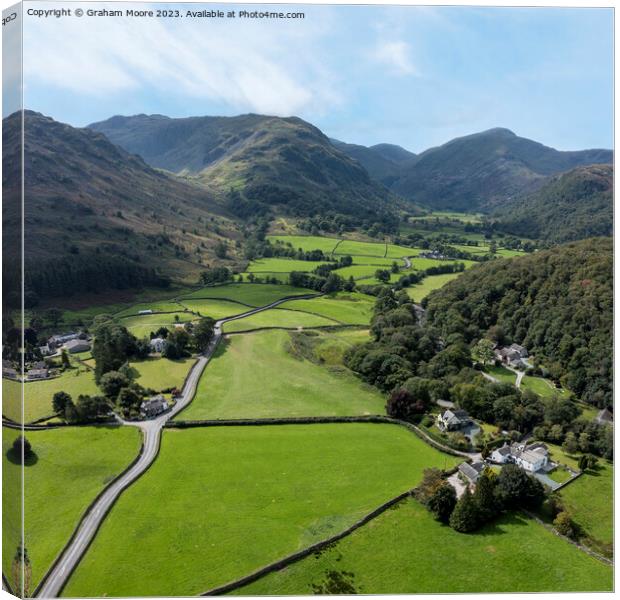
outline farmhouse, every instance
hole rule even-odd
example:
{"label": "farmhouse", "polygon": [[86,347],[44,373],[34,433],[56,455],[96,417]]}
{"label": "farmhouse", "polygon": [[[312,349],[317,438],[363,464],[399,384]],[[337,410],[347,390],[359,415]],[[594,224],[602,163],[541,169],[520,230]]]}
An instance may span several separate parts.
{"label": "farmhouse", "polygon": [[91,348],[90,344],[87,340],[75,339],[67,342],[64,347],[69,353],[73,354],[87,351]]}
{"label": "farmhouse", "polygon": [[471,464],[464,462],[458,466],[458,470],[461,477],[463,479],[467,482],[469,486],[475,486],[480,475],[485,468],[485,464],[482,462],[476,462]]}
{"label": "farmhouse", "polygon": [[528,445],[521,443],[515,443],[510,446],[506,444],[500,448],[493,451],[490,458],[493,462],[500,464],[512,463],[516,464],[528,472],[534,473],[543,469],[549,465],[549,454],[547,446],[543,443],[539,442]]}
{"label": "farmhouse", "polygon": [[166,346],[166,341],[164,338],[158,337],[150,340],[150,347],[152,352],[157,352],[159,353],[163,352]]}
{"label": "farmhouse", "polygon": [[10,367],[4,367],[3,365],[2,373],[3,377],[10,379],[18,379],[18,374],[16,370],[14,368]]}
{"label": "farmhouse", "polygon": [[72,333],[67,333],[53,336],[49,338],[48,342],[48,346],[54,349],[61,346],[66,343],[79,337],[79,333],[70,332]]}
{"label": "farmhouse", "polygon": [[596,415],[595,421],[600,424],[613,424],[613,414],[609,408],[604,408]]}
{"label": "farmhouse", "polygon": [[44,379],[48,378],[49,374],[49,370],[44,368],[42,369],[32,369],[28,371],[26,375],[28,380],[37,380]]}
{"label": "farmhouse", "polygon": [[168,403],[162,395],[157,395],[147,400],[142,402],[140,406],[140,412],[141,416],[147,418],[156,416],[165,412],[168,408]]}
{"label": "farmhouse", "polygon": [[437,426],[442,431],[454,431],[472,424],[472,420],[469,416],[467,412],[461,409],[448,409],[442,414],[438,415],[437,420]]}
{"label": "farmhouse", "polygon": [[509,346],[495,349],[495,355],[498,360],[513,367],[520,367],[524,366],[524,361],[529,355],[527,349],[520,345],[514,343]]}
{"label": "farmhouse", "polygon": [[50,348],[48,344],[44,344],[46,345],[41,346],[38,348],[42,356],[48,356],[52,354],[53,354],[53,350]]}

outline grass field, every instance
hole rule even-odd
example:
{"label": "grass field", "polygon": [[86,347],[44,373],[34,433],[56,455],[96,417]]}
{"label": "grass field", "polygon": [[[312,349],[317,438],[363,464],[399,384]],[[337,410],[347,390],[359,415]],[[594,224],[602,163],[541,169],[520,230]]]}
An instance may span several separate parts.
{"label": "grass field", "polygon": [[176,301],[166,301],[164,302],[142,303],[133,305],[119,312],[114,314],[115,317],[138,316],[139,311],[144,310],[151,310],[155,313],[166,312],[176,312],[184,310]]}
{"label": "grass field", "polygon": [[484,367],[484,371],[499,381],[503,383],[507,383],[515,386],[516,380],[516,374],[502,366],[487,365]]}
{"label": "grass field", "polygon": [[295,250],[301,249],[305,251],[317,250],[321,250],[325,253],[331,253],[340,239],[315,236],[274,235],[271,235],[266,237],[274,244],[279,241],[286,243],[290,243]]}
{"label": "grass field", "polygon": [[423,279],[422,282],[413,286],[406,288],[407,293],[415,302],[419,302],[434,290],[442,287],[460,275],[460,273],[449,273],[439,275],[429,276]]}
{"label": "grass field", "polygon": [[176,360],[172,360],[165,358],[159,358],[130,363],[137,382],[145,388],[151,388],[157,391],[173,387],[182,388],[185,379],[191,367],[195,363],[194,359],[188,358]]}
{"label": "grass field", "polygon": [[349,371],[341,367],[335,370],[298,357],[289,351],[291,336],[286,331],[268,331],[232,337],[221,344],[200,380],[196,396],[190,405],[178,415],[178,419],[251,418],[273,417],[384,414],[385,399],[377,390],[365,384]]}
{"label": "grass field", "polygon": [[[75,399],[81,394],[90,395],[100,393],[95,383],[93,372],[82,367],[69,370],[57,377],[42,381],[26,382],[24,389],[24,418],[27,423],[53,414],[52,405],[52,396],[59,391],[65,391]],[[3,415],[18,422],[21,417],[21,400],[20,383],[15,381],[3,379]]]}
{"label": "grass field", "polygon": [[217,320],[222,318],[235,315],[246,312],[252,308],[237,302],[217,299],[183,299],[180,303],[198,316],[205,317],[210,317]]}
{"label": "grass field", "polygon": [[185,303],[185,299],[207,298],[228,299],[254,307],[264,306],[287,296],[302,295],[312,293],[312,291],[287,285],[255,284],[245,283],[233,283],[228,285],[218,286],[206,287],[196,291],[191,294],[183,297],[180,302]]}
{"label": "grass field", "polygon": [[456,460],[427,446],[403,427],[377,424],[325,425],[202,428],[179,431],[164,430],[161,452],[153,467],[121,496],[63,593],[68,596],[195,595],[238,577],[341,530],[383,502],[417,484],[425,467],[450,467]]}
{"label": "grass field", "polygon": [[330,296],[325,296],[318,298],[307,300],[295,300],[289,301],[281,305],[283,308],[296,309],[318,314],[325,317],[347,324],[369,324],[371,319],[375,301],[373,297],[358,293],[350,293],[343,292]]}
{"label": "grass field", "polygon": [[[36,455],[36,459],[26,466],[24,472],[25,498],[25,543],[31,562],[32,572],[30,593],[68,540],[80,517],[104,485],[125,468],[138,453],[140,445],[140,435],[135,427],[73,427],[44,431],[29,431],[26,436]],[[19,465],[12,461],[7,452],[19,432],[3,427],[3,573],[12,580],[11,562],[19,541],[19,521],[14,520],[19,509]]]}
{"label": "grass field", "polygon": [[253,260],[249,265],[247,269],[248,274],[251,272],[256,274],[265,273],[289,273],[293,271],[310,272],[320,265],[325,263],[325,261],[309,261],[281,258],[260,258],[262,259]]}
{"label": "grass field", "polygon": [[245,331],[267,327],[302,328],[329,326],[338,326],[338,322],[328,318],[313,314],[296,310],[290,310],[278,307],[260,312],[241,319],[235,320],[224,324],[224,331],[228,333],[232,332]]}
{"label": "grass field", "polygon": [[560,494],[569,512],[577,523],[585,530],[590,537],[606,546],[610,546],[613,542],[613,463],[600,459],[596,469],[587,471],[579,478],[561,490]]}
{"label": "grass field", "polygon": [[149,337],[150,333],[162,327],[173,328],[175,323],[183,323],[197,319],[196,315],[189,312],[180,312],[176,313],[154,314],[148,315],[132,316],[119,319],[119,323],[128,329],[132,334],[138,338]]}
{"label": "grass field", "polygon": [[539,377],[523,376],[521,383],[521,389],[528,389],[545,398],[549,398],[555,396],[559,396],[563,397],[568,394],[565,390],[556,388],[549,380]]}
{"label": "grass field", "polygon": [[[462,534],[436,521],[422,505],[411,499],[401,503],[330,548],[267,576],[235,592],[241,595],[303,595],[316,593],[317,587],[325,593],[398,594],[411,593],[462,593],[611,591],[613,584],[613,569],[585,554],[531,520],[516,514],[509,515],[473,534]],[[343,577],[352,587],[342,590],[325,588],[327,573],[349,573]]]}
{"label": "grass field", "polygon": [[363,257],[366,256],[383,258],[386,257],[386,242],[364,242],[349,240],[343,240],[337,247],[335,251],[335,255],[347,255]]}

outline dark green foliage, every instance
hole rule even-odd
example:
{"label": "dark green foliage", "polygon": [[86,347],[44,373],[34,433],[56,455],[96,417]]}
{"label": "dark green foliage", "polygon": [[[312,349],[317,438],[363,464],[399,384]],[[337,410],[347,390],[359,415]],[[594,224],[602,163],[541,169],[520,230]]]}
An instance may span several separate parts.
{"label": "dark green foliage", "polygon": [[204,285],[208,285],[216,283],[224,283],[232,280],[232,272],[228,268],[224,267],[214,267],[201,272],[200,275],[200,282]]}
{"label": "dark green foliage", "polygon": [[434,515],[436,519],[444,523],[448,523],[453,512],[457,502],[455,488],[451,485],[446,483],[438,488],[428,501],[428,508]]}
{"label": "dark green foliage", "polygon": [[601,407],[611,404],[612,356],[612,244],[610,239],[593,239],[569,244],[521,258],[494,261],[469,271],[430,295],[426,303],[428,322],[439,329],[445,340],[461,339],[470,344],[492,328],[499,325],[507,338],[523,345],[548,368],[552,377],[560,377],[565,385],[586,401]]}
{"label": "dark green foliage", "polygon": [[95,328],[95,339],[93,344],[92,355],[96,362],[95,371],[95,380],[99,384],[103,375],[110,371],[116,371],[130,358],[136,355],[137,351],[136,339],[126,328],[121,325],[111,321],[106,321]]}
{"label": "dark green foliage", "polygon": [[457,531],[463,533],[469,533],[475,531],[480,525],[479,513],[477,503],[470,491],[466,489],[454,508],[449,520],[450,526]]}
{"label": "dark green foliage", "polygon": [[138,414],[138,410],[142,400],[141,394],[135,388],[123,388],[118,395],[116,403],[119,410],[124,417],[134,417]]}
{"label": "dark green foliage", "polygon": [[64,415],[66,407],[72,402],[71,396],[67,393],[63,391],[59,391],[54,394],[52,400],[52,407],[55,413],[60,415]]}
{"label": "dark green foliage", "polygon": [[354,580],[354,574],[351,572],[330,570],[326,571],[324,580],[318,584],[312,583],[313,595],[349,595],[358,593]]}
{"label": "dark green foliage", "polygon": [[512,464],[508,464],[503,467],[497,478],[496,496],[502,506],[508,509],[516,509],[520,507],[531,508],[538,508],[544,499],[544,489],[541,483],[535,478],[516,465]]}
{"label": "dark green foliage", "polygon": [[207,348],[213,337],[214,333],[214,327],[215,323],[214,319],[209,317],[200,319],[198,323],[194,325],[192,333],[193,338],[196,349],[200,352],[204,352]]}
{"label": "dark green foliage", "polygon": [[127,376],[117,371],[109,371],[100,378],[99,386],[106,396],[110,398],[116,398],[121,390],[129,385],[129,380]]}
{"label": "dark green foliage", "polygon": [[178,328],[168,334],[167,342],[162,355],[163,357],[171,359],[178,359],[190,356],[189,348],[191,343],[191,335],[184,329]]}
{"label": "dark green foliage", "polygon": [[578,168],[553,178],[540,189],[496,215],[499,220],[496,224],[496,228],[512,234],[540,240],[553,244],[599,236],[611,236],[613,231],[613,165],[593,165]]}

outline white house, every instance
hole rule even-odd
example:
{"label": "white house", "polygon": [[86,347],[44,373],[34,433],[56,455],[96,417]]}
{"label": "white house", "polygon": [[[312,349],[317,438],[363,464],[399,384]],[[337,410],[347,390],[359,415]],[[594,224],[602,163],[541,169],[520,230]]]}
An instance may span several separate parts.
{"label": "white house", "polygon": [[46,344],[39,347],[39,350],[42,356],[48,356],[52,354],[53,354],[53,350],[51,350],[48,344]]}
{"label": "white house", "polygon": [[511,449],[508,444],[504,444],[504,446],[497,448],[491,453],[490,458],[493,462],[500,464],[504,464],[510,461],[511,457]]}
{"label": "white house", "polygon": [[152,352],[155,352],[159,353],[163,352],[165,348],[167,343],[165,339],[160,337],[158,337],[150,340],[150,347]]}
{"label": "white house", "polygon": [[49,373],[48,369],[32,369],[27,372],[27,379],[30,380],[44,379],[48,378]]}
{"label": "white house", "polygon": [[437,426],[442,431],[453,431],[469,425],[473,422],[472,421],[467,412],[461,409],[447,409],[443,414],[438,415],[437,420]]}
{"label": "white house", "polygon": [[525,470],[534,473],[546,467],[549,463],[549,454],[547,446],[541,442],[536,442],[529,445],[521,443],[515,443],[510,446],[506,444],[500,448],[496,449],[491,453],[490,458],[493,462],[501,464],[512,463],[516,464]]}
{"label": "white house", "polygon": [[70,354],[74,354],[88,351],[92,348],[91,347],[90,343],[86,340],[79,339],[75,339],[67,342],[64,347]]}
{"label": "white house", "polygon": [[142,402],[140,408],[140,413],[144,418],[152,417],[156,416],[165,412],[168,408],[168,403],[162,395],[158,395]]}

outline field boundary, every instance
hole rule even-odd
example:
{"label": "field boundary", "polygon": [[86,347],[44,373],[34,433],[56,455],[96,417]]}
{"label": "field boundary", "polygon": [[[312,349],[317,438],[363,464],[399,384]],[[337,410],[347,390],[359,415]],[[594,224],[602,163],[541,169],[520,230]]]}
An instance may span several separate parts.
{"label": "field boundary", "polygon": [[[49,576],[71,544],[84,520],[91,511],[100,498],[107,490],[111,486],[119,479],[127,473],[140,459],[144,451],[144,434],[141,430],[142,439],[139,451],[129,464],[102,488],[88,505],[81,515],[69,538],[48,568],[32,593],[32,597],[36,597]],[[106,511],[99,523],[95,532],[87,546],[82,554],[82,558],[96,537],[96,535],[106,518],[108,514],[127,487],[132,484],[144,474],[148,468],[125,486],[117,496]],[[80,562],[78,561],[74,567],[68,574],[65,583],[69,580],[73,572]],[[158,449],[152,464],[158,456],[161,444],[161,435],[159,437]],[[60,594],[65,584],[59,589]]]}
{"label": "field boundary", "polygon": [[211,589],[199,595],[202,596],[210,596],[221,595],[244,586],[257,580],[269,574],[277,571],[312,554],[320,551],[348,536],[358,529],[363,526],[403,500],[412,496],[416,488],[413,488],[396,496],[385,502],[341,532],[267,565],[241,578]]}
{"label": "field boundary", "polygon": [[223,332],[225,336],[244,334],[262,331],[276,330],[295,331],[304,331],[321,329],[324,330],[332,330],[344,328],[357,328],[368,329],[369,326],[353,324],[339,324],[337,323],[333,325],[324,325],[301,327],[301,329],[298,327],[270,326],[265,326],[257,328],[233,331],[225,331]]}

